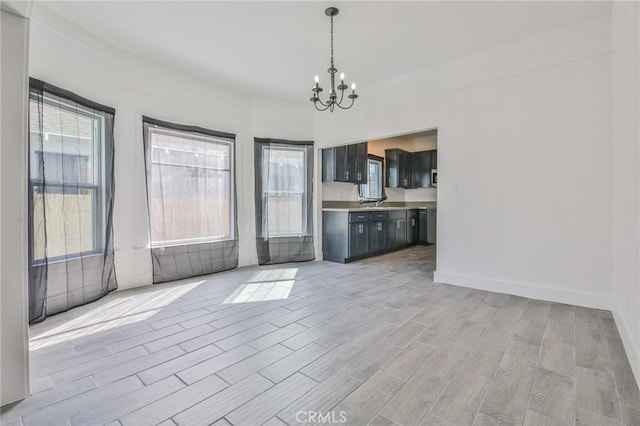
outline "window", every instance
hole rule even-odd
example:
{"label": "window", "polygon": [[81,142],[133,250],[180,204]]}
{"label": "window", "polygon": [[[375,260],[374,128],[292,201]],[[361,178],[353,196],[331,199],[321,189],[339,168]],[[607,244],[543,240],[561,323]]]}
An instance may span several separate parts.
{"label": "window", "polygon": [[383,162],[382,158],[370,155],[368,159],[367,170],[368,168],[368,175],[367,184],[359,185],[359,193],[361,201],[376,201],[384,199],[383,186]]}
{"label": "window", "polygon": [[104,144],[104,116],[98,111],[85,108],[74,102],[45,95],[40,100],[33,92],[30,99],[30,182],[32,211],[46,212],[46,221],[31,220],[32,259],[36,264],[46,257],[49,261],[103,252],[105,216],[103,194],[104,182],[103,170]]}
{"label": "window", "polygon": [[148,132],[150,164],[149,201],[151,229],[151,246],[157,247],[216,241],[230,240],[235,238],[234,230],[233,163],[233,142],[224,138],[197,133],[164,128],[159,126],[149,126]]}
{"label": "window", "polygon": [[263,200],[268,220],[263,221],[263,235],[275,237],[290,236],[301,236],[307,234],[307,196],[306,192],[307,182],[306,157],[307,147],[262,146],[262,180]]}

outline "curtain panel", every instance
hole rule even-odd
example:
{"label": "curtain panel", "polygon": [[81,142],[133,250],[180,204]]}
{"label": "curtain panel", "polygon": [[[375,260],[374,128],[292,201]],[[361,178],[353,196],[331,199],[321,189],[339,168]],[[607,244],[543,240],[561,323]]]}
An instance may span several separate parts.
{"label": "curtain panel", "polygon": [[197,127],[172,123],[143,116],[143,132],[147,186],[147,199],[154,284],[232,269],[238,267],[238,242],[235,176],[235,135]]}
{"label": "curtain panel", "polygon": [[113,134],[115,110],[39,80],[30,79],[29,157],[29,323],[40,322],[48,316],[98,299],[117,288],[114,260],[113,225],[114,181],[114,143]]}
{"label": "curtain panel", "polygon": [[314,150],[312,141],[293,141],[274,139],[255,138],[255,195],[256,217],[256,244],[259,265],[306,261],[315,259],[313,232],[313,180]]}

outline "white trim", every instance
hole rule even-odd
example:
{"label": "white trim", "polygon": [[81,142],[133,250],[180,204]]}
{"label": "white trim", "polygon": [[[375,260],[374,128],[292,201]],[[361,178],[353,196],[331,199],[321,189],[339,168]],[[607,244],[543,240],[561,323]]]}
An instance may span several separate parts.
{"label": "white trim", "polygon": [[434,271],[434,282],[442,283],[471,288],[541,300],[568,304],[585,307],[607,310],[611,310],[611,295],[580,291],[509,281],[467,275],[443,271]]}
{"label": "white trim", "polygon": [[629,333],[626,323],[623,319],[624,317],[620,314],[616,304],[614,301],[612,308],[612,312],[616,326],[620,335],[631,368],[636,380],[636,383],[640,383],[640,350],[634,342]]}

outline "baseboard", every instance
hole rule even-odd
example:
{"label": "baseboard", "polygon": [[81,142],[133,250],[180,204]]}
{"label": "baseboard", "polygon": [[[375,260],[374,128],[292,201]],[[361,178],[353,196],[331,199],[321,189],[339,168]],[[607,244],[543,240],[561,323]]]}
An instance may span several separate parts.
{"label": "baseboard", "polygon": [[637,383],[640,383],[640,351],[638,347],[634,342],[629,333],[627,326],[614,301],[612,309],[612,312],[616,326],[620,335],[630,365]]}
{"label": "baseboard", "polygon": [[153,274],[149,272],[144,272],[146,273],[141,273],[123,276],[117,276],[118,290],[126,290],[149,285],[153,284]]}
{"label": "baseboard", "polygon": [[490,279],[486,278],[442,271],[434,271],[434,282],[442,283],[500,293],[553,302],[568,304],[585,307],[607,310],[611,310],[611,296],[606,294],[592,293],[544,286],[540,286],[516,282]]}

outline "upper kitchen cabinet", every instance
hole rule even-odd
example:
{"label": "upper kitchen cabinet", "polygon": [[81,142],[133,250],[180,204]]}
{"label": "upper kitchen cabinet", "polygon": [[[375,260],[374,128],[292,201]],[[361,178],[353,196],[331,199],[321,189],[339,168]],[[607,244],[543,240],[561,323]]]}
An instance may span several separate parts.
{"label": "upper kitchen cabinet", "polygon": [[367,184],[367,142],[362,143],[354,144],[323,149],[322,152],[322,181],[329,182],[333,181],[360,184]]}
{"label": "upper kitchen cabinet", "polygon": [[412,163],[411,167],[412,173],[412,188],[426,188],[431,186],[432,153],[436,151],[429,150],[429,151],[414,152],[411,156]]}
{"label": "upper kitchen cabinet", "polygon": [[437,169],[437,150],[429,150],[428,151],[412,152],[411,157],[412,167],[411,165],[412,188],[425,188],[433,186],[433,182],[431,182],[431,169]]}
{"label": "upper kitchen cabinet", "polygon": [[411,188],[411,153],[397,148],[385,149],[385,187],[396,188]]}

